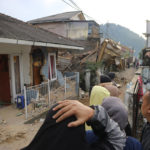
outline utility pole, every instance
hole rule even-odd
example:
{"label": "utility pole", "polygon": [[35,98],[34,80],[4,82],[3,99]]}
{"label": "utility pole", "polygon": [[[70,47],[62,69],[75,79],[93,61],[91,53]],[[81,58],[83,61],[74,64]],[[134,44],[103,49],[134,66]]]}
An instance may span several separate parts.
{"label": "utility pole", "polygon": [[109,22],[107,22],[106,25],[106,36],[109,40]]}

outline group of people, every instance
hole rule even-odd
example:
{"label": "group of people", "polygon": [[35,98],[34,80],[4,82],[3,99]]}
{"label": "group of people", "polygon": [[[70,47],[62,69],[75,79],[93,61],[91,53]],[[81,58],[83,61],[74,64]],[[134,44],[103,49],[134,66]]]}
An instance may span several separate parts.
{"label": "group of people", "polygon": [[141,109],[143,116],[147,119],[147,123],[144,128],[141,139],[141,143],[137,140],[131,136],[130,126],[128,120],[128,112],[125,106],[120,98],[118,98],[120,93],[117,87],[111,83],[105,82],[93,87],[91,91],[90,98],[90,106],[87,106],[76,100],[66,100],[60,101],[51,108],[47,114],[46,118],[43,124],[39,130],[30,144],[21,150],[56,150],[150,150],[150,91],[146,92],[143,97],[143,103]]}

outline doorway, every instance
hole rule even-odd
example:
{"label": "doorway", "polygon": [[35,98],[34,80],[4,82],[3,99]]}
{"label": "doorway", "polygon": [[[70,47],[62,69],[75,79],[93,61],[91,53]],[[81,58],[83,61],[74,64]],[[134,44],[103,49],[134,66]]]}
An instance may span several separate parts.
{"label": "doorway", "polygon": [[2,54],[0,54],[0,103],[5,104],[7,104],[11,103],[11,99],[10,88],[9,71],[9,67],[8,62],[9,58],[8,60],[8,55]]}
{"label": "doorway", "polygon": [[40,49],[34,49],[32,52],[33,66],[33,85],[37,85],[41,84],[41,83],[43,80],[41,73],[41,70],[43,63],[44,56],[42,50]]}

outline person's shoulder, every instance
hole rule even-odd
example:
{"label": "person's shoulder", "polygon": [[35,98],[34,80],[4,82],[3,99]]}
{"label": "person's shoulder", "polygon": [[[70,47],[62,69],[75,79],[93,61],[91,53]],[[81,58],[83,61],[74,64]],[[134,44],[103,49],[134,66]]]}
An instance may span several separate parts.
{"label": "person's shoulder", "polygon": [[126,145],[124,149],[125,150],[127,150],[131,148],[131,147],[135,149],[133,150],[142,150],[142,145],[136,138],[129,136],[128,136],[126,141]]}
{"label": "person's shoulder", "polygon": [[145,135],[146,133],[146,135],[150,133],[150,123],[148,122],[146,122],[143,126],[142,134]]}
{"label": "person's shoulder", "polygon": [[146,122],[148,123],[145,123],[144,128],[148,130],[150,130],[150,122]]}
{"label": "person's shoulder", "polygon": [[134,143],[140,143],[136,138],[129,136],[128,135],[127,140],[128,140]]}

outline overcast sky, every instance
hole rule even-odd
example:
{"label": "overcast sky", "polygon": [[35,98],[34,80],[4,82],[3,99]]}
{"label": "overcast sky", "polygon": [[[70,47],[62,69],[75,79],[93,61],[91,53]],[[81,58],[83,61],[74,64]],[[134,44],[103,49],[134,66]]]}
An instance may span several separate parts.
{"label": "overcast sky", "polygon": [[[141,35],[146,32],[146,20],[150,20],[150,0],[74,0],[74,1],[83,11],[83,12],[87,14],[96,20],[99,24],[103,24],[108,22],[110,23],[114,23],[119,24],[126,27],[135,32]],[[26,21],[34,19],[51,15],[64,12],[71,11],[73,11],[77,10],[69,6],[61,0],[0,0],[0,12],[6,14],[24,21]],[[65,1],[69,3],[69,0],[65,0]]]}

